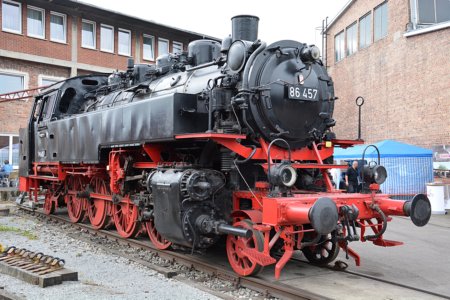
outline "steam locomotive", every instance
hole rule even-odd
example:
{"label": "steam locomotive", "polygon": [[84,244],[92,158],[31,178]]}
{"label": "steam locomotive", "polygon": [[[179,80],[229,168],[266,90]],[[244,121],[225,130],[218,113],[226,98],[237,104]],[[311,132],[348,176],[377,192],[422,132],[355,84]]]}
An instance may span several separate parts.
{"label": "steam locomotive", "polygon": [[[360,257],[347,245],[353,241],[369,241],[380,246],[394,246],[402,243],[383,239],[389,215],[407,215],[418,226],[426,225],[430,217],[430,203],[425,195],[420,194],[405,202],[393,200],[379,192],[379,185],[387,178],[386,170],[380,165],[364,166],[362,179],[365,183],[362,193],[350,194],[335,189],[329,175],[330,168],[347,168],[333,163],[333,147],[348,147],[361,141],[337,140],[331,129],[335,124],[333,111],[336,99],[332,81],[320,59],[318,47],[290,40],[281,40],[269,45],[258,39],[258,17],[242,15],[232,18],[232,34],[220,43],[210,40],[198,40],[190,43],[186,52],[158,56],[154,65],[128,63],[126,71],[71,78],[46,88],[35,99],[28,126],[20,131],[20,190],[28,192],[33,201],[38,201],[38,191],[45,191],[44,210],[48,215],[65,206],[72,222],[89,221],[95,229],[115,227],[119,234],[128,238],[146,231],[154,245],[160,249],[179,248],[203,251],[222,240],[220,236],[226,235],[226,249],[231,268],[241,276],[256,275],[264,266],[275,264],[276,278],[296,250],[301,250],[311,263],[320,265],[332,262],[343,248],[359,265]],[[272,254],[276,251],[281,254],[281,258]]]}

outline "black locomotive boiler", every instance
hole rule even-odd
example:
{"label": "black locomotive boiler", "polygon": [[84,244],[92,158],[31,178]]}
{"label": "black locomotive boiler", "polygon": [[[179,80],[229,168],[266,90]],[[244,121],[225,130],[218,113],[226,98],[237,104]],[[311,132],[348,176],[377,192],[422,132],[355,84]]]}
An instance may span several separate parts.
{"label": "black locomotive boiler", "polygon": [[[321,61],[319,48],[287,39],[268,45],[258,39],[258,18],[253,16],[237,16],[232,19],[232,34],[220,43],[209,40],[200,40],[190,43],[186,52],[159,56],[154,65],[129,63],[125,72],[75,77],[50,86],[36,97],[28,126],[20,133],[20,190],[27,191],[36,202],[39,189],[45,192],[44,211],[49,214],[65,206],[72,222],[82,222],[87,219],[97,229],[113,227],[124,237],[132,237],[145,230],[157,248],[186,248],[203,251],[220,240],[220,235],[226,235],[226,250],[232,269],[242,276],[257,274],[264,266],[275,264],[276,277],[295,251],[300,249],[311,263],[325,264],[334,260],[340,248],[344,249],[359,263],[359,257],[347,244],[352,241],[370,241],[377,245],[390,246],[399,244],[382,238],[390,215],[408,215],[417,226],[425,226],[430,216],[430,204],[425,195],[417,195],[409,202],[396,201],[378,192],[379,186],[386,178],[383,166],[367,166],[363,175],[367,186],[360,194],[348,194],[333,187],[328,169],[346,167],[332,164],[333,149],[337,146],[347,147],[359,142],[337,140],[331,129],[336,123],[332,116],[335,102],[333,83]],[[278,259],[270,254],[276,249],[283,255]]]}

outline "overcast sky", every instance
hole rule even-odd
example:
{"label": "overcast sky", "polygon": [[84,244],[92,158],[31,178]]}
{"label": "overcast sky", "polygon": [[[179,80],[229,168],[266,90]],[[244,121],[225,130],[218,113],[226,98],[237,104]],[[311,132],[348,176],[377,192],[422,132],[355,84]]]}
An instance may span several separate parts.
{"label": "overcast sky", "polygon": [[317,44],[320,48],[321,44],[320,30],[315,30],[322,25],[322,20],[328,16],[329,20],[333,19],[336,15],[349,0],[235,0],[217,1],[195,0],[188,1],[174,0],[151,0],[147,1],[139,0],[81,0],[84,2],[151,21],[220,38],[224,37],[231,33],[231,17],[240,14],[249,14],[260,17],[259,28],[259,38],[269,43],[283,39],[291,39],[310,44]]}

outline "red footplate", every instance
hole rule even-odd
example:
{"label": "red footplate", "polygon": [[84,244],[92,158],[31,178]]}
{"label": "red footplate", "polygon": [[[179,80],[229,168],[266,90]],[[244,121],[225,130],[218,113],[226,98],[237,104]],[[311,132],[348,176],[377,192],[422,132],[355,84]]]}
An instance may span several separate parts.
{"label": "red footplate", "polygon": [[256,263],[262,266],[265,266],[273,264],[277,261],[275,259],[269,255],[263,253],[251,248],[246,248],[242,250],[243,255],[244,254]]}

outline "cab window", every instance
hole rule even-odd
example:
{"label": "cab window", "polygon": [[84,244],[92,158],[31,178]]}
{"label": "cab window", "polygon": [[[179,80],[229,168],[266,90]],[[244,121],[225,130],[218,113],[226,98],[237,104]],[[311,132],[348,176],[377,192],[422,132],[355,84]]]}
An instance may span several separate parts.
{"label": "cab window", "polygon": [[40,122],[44,121],[44,120],[48,121],[52,118],[55,99],[56,97],[56,92],[49,94],[42,97],[41,99],[37,100],[36,108],[34,114],[34,120]]}

